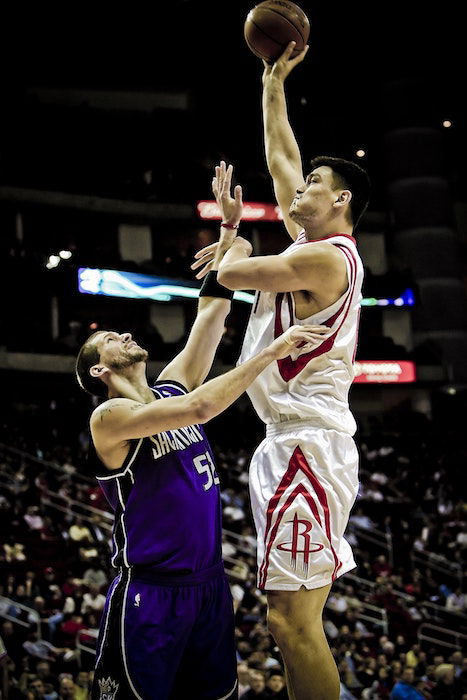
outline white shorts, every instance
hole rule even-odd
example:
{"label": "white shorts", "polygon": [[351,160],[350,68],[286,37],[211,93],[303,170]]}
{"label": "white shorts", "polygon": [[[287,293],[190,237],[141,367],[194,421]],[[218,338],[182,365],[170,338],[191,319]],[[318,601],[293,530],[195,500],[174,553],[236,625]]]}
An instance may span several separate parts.
{"label": "white shorts", "polygon": [[351,435],[334,430],[311,427],[307,421],[289,421],[283,423],[268,425],[266,436],[253,455],[250,468],[250,492],[252,509],[257,532],[258,588],[265,590],[298,590],[302,585],[309,589],[322,587],[356,567],[350,545],[343,537],[358,490],[358,451]]}

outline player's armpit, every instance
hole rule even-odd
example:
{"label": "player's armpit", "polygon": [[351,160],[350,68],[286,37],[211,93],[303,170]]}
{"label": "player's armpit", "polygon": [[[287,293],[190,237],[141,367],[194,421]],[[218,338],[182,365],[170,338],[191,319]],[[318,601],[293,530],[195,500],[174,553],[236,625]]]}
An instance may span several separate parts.
{"label": "player's armpit", "polygon": [[340,294],[344,293],[348,285],[346,264],[343,256],[336,247],[331,244],[321,243],[314,243],[310,245],[304,245],[289,255],[285,256],[275,255],[228,261],[222,264],[218,273],[220,282],[229,289],[253,289],[261,291],[282,292],[290,292],[302,290]]}
{"label": "player's armpit", "polygon": [[101,449],[109,449],[119,443],[129,440],[147,437],[169,429],[176,429],[201,422],[203,417],[201,402],[191,395],[184,395],[158,400],[145,404],[125,398],[110,399],[95,409],[91,417],[90,425],[94,443],[100,445]]}

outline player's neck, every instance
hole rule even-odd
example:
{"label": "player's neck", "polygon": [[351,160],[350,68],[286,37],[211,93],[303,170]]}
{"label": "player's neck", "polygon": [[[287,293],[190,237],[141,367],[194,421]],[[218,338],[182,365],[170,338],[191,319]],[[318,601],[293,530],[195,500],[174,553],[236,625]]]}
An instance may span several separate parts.
{"label": "player's neck", "polygon": [[113,374],[111,384],[109,391],[109,398],[127,398],[142,403],[149,403],[155,400],[154,394],[147,381],[146,374],[146,367],[145,363],[139,363],[118,374]]}
{"label": "player's neck", "polygon": [[351,236],[353,233],[353,227],[346,222],[342,221],[334,221],[331,223],[327,222],[321,225],[304,226],[305,235],[308,240],[318,240],[338,233]]}

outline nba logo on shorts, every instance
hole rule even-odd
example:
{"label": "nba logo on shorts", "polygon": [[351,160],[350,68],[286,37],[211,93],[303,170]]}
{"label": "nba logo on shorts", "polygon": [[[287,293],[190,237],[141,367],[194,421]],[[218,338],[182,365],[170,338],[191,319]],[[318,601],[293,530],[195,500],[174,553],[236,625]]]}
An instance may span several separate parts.
{"label": "nba logo on shorts", "polygon": [[119,685],[109,677],[107,679],[103,679],[98,681],[100,692],[100,700],[114,700],[118,690]]}
{"label": "nba logo on shorts", "polygon": [[[310,553],[321,551],[324,547],[320,544],[311,542],[309,533],[314,525],[309,521],[299,519],[296,513],[294,520],[289,522],[293,524],[292,533],[292,541],[280,543],[276,547],[281,551],[291,552],[291,564],[295,570],[297,566],[297,554],[303,554],[303,570],[308,574],[309,558]],[[298,530],[300,525],[303,526],[302,531]]]}

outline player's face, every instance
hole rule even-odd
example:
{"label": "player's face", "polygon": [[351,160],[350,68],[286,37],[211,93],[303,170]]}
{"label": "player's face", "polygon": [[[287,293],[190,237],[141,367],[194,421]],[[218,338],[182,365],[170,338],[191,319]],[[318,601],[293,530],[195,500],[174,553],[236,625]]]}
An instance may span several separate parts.
{"label": "player's face", "polygon": [[333,213],[333,205],[336,201],[336,189],[334,188],[333,173],[332,169],[328,166],[319,166],[310,173],[306,179],[305,184],[299,188],[289,210],[289,214],[292,219],[301,225],[305,225],[314,222],[323,220]]}
{"label": "player's face", "polygon": [[116,370],[123,369],[131,366],[139,362],[145,362],[148,357],[147,351],[140,347],[133,339],[131,333],[120,333],[109,331],[102,333],[97,340],[101,363],[110,368]]}

